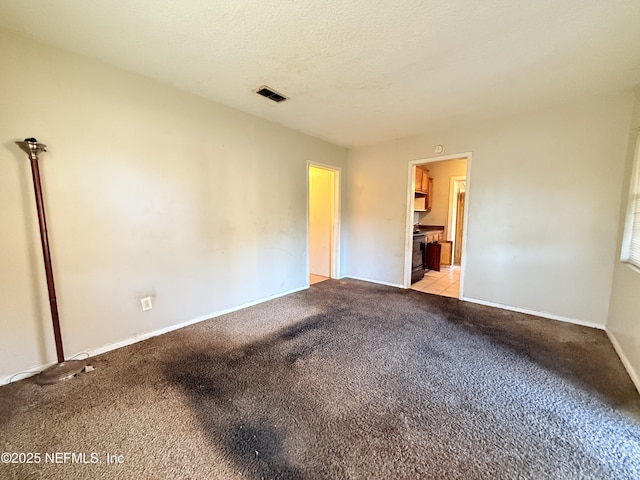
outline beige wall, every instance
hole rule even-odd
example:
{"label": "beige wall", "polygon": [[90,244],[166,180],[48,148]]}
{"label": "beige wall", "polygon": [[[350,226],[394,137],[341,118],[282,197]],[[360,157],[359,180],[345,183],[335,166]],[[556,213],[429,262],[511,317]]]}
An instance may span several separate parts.
{"label": "beige wall", "polygon": [[463,296],[469,298],[542,313],[547,315],[603,326],[607,318],[619,219],[621,189],[629,124],[633,100],[631,93],[612,94],[509,118],[490,121],[356,149],[349,151],[349,177],[348,181],[350,230],[347,272],[352,276],[399,285],[403,282],[407,198],[408,162],[433,156],[435,145],[444,144],[447,154],[472,152],[467,197],[469,219]]}
{"label": "beige wall", "polygon": [[635,105],[632,119],[627,152],[627,160],[623,185],[622,204],[620,212],[620,223],[617,254],[616,253],[611,300],[607,329],[627,367],[638,389],[640,390],[640,298],[638,294],[640,290],[640,273],[620,261],[620,248],[624,224],[624,217],[626,210],[634,155],[640,129],[640,88],[637,88],[635,94]]}
{"label": "beige wall", "polygon": [[309,260],[310,273],[323,276],[330,277],[331,273],[330,269],[331,265],[332,212],[333,206],[331,201],[333,188],[333,172],[326,169],[311,166],[309,170]]}
{"label": "beige wall", "polygon": [[[55,359],[54,349],[29,168],[25,155],[12,142],[32,135],[50,146],[41,163],[64,342],[69,356],[307,285],[307,161],[346,167],[346,150],[155,82],[0,31],[0,130],[3,136],[0,157],[0,378]],[[151,294],[155,308],[142,313],[138,298]]]}
{"label": "beige wall", "polygon": [[[631,94],[613,94],[551,109],[352,150],[346,172],[346,150],[160,84],[0,31],[0,110],[0,128],[3,133],[0,158],[0,378],[55,359],[28,161],[12,141],[33,135],[50,146],[41,163],[64,340],[68,356],[114,343],[306,285],[306,190],[307,160],[343,167],[343,243],[342,274],[400,285],[403,277],[408,161],[431,157],[435,145],[443,143],[448,153],[472,151],[465,296],[602,325],[610,313],[607,326],[631,368],[640,371],[640,304],[636,300],[640,276],[617,260],[623,178],[627,187],[633,145],[626,152],[633,99]],[[138,298],[151,294],[155,309],[142,313]],[[632,127],[640,127],[640,95],[637,91]]]}

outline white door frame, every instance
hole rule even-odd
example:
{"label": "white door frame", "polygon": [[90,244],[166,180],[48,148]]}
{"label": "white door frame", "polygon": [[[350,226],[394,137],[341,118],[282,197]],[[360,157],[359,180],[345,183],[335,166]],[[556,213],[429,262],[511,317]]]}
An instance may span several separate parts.
{"label": "white door frame", "polygon": [[404,277],[403,288],[410,288],[411,284],[412,255],[413,243],[413,232],[415,177],[415,169],[417,165],[441,161],[467,158],[466,182],[466,206],[463,219],[465,227],[463,233],[460,285],[459,298],[463,298],[464,284],[466,264],[468,212],[469,212],[471,167],[472,161],[472,152],[461,153],[431,157],[422,159],[414,160],[408,162],[407,202],[406,219]]}
{"label": "white door frame", "polygon": [[310,206],[309,199],[309,171],[310,167],[315,167],[333,172],[333,193],[331,214],[332,226],[332,234],[330,254],[330,272],[331,278],[340,278],[340,239],[341,223],[340,204],[341,198],[340,194],[341,168],[331,165],[316,162],[308,161],[306,172],[307,191],[306,228],[306,278],[308,283],[310,276],[310,251],[309,247],[310,231],[310,219],[309,210]]}
{"label": "white door frame", "polygon": [[[448,223],[447,240],[452,241],[452,264],[456,245],[455,242],[455,231],[458,213],[457,205],[458,201],[458,195],[460,191],[460,182],[466,182],[466,176],[454,176],[450,178],[449,202]],[[463,235],[464,233],[464,216],[463,218]],[[465,186],[465,192],[466,190],[466,184]]]}

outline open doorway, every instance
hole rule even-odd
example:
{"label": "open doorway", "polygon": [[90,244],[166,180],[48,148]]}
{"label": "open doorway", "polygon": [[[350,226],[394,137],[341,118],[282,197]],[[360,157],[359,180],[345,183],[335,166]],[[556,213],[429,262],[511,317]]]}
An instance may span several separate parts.
{"label": "open doorway", "polygon": [[337,278],[339,274],[339,193],[340,169],[324,165],[310,163],[308,169],[308,219],[309,283],[313,284],[331,278]]}
{"label": "open doorway", "polygon": [[464,231],[464,215],[466,200],[466,176],[454,176],[450,178],[449,211],[449,224],[451,228],[448,233],[448,240],[452,242],[452,249],[453,255],[452,260],[454,265],[460,265],[462,256],[462,243]]}
{"label": "open doorway", "polygon": [[458,154],[428,158],[409,162],[409,171],[405,255],[405,276],[404,287],[429,293],[459,298],[463,296],[464,280],[465,250],[468,191],[468,173],[470,169],[471,153]]}

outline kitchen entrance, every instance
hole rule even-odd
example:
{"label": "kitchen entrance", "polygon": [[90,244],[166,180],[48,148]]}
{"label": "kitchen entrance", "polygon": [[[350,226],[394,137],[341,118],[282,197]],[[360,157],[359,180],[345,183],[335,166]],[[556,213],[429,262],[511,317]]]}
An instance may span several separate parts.
{"label": "kitchen entrance", "polygon": [[308,167],[308,264],[310,285],[332,278],[338,278],[339,267],[338,263],[339,255],[339,193],[340,169],[323,165],[310,163]]}
{"label": "kitchen entrance", "polygon": [[471,154],[467,153],[417,160],[409,163],[410,182],[408,191],[407,236],[405,259],[405,287],[429,293],[458,298],[462,297],[461,280],[464,276],[464,246],[465,236],[467,176]]}

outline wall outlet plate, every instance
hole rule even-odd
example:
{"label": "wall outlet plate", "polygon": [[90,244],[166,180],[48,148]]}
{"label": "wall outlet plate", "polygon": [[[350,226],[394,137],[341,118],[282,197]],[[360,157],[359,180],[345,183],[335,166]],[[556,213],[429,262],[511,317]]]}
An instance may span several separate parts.
{"label": "wall outlet plate", "polygon": [[147,311],[153,309],[151,297],[145,297],[141,299],[140,300],[142,308],[143,311]]}

